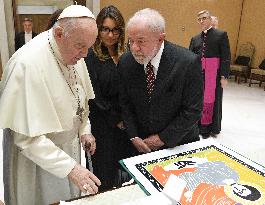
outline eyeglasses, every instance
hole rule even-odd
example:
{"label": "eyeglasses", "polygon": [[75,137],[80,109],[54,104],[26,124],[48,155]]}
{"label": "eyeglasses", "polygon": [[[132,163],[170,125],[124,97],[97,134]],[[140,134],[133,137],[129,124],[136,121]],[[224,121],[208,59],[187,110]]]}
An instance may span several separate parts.
{"label": "eyeglasses", "polygon": [[121,31],[119,28],[115,28],[111,29],[108,27],[106,27],[102,26],[100,30],[103,34],[109,34],[111,31],[113,35],[118,35],[122,32]]}
{"label": "eyeglasses", "polygon": [[198,22],[204,21],[210,17],[208,16],[206,17],[202,17],[197,19]]}
{"label": "eyeglasses", "polygon": [[143,39],[139,39],[135,40],[130,39],[128,40],[129,46],[133,46],[131,45],[135,44],[140,47],[144,46],[148,41]]}

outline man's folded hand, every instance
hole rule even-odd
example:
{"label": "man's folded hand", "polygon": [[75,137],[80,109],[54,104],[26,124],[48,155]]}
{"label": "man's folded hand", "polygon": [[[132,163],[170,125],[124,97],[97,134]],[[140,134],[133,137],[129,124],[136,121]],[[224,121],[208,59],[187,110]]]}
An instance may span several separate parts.
{"label": "man's folded hand", "polygon": [[142,139],[138,137],[135,137],[131,139],[131,140],[133,144],[139,152],[144,153],[152,152],[151,151],[151,150],[148,146]]}

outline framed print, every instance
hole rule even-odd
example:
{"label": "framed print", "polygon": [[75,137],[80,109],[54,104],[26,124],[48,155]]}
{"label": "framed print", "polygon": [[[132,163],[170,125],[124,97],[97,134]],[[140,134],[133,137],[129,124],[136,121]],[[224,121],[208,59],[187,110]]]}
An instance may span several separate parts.
{"label": "framed print", "polygon": [[265,169],[264,167],[224,146],[215,142],[212,138],[169,149],[166,149],[122,160],[121,163],[147,194],[154,194],[163,190],[171,176],[177,177],[178,180],[183,182],[181,186],[185,185],[180,195],[179,202],[182,204],[214,204],[218,202],[225,204],[232,204],[241,205],[250,204],[261,205],[265,204]]}

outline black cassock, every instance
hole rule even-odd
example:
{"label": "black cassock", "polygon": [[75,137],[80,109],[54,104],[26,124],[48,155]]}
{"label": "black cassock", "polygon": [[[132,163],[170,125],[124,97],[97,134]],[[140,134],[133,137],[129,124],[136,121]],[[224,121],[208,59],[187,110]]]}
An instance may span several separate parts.
{"label": "black cassock", "polygon": [[[222,108],[222,102],[223,90],[220,83],[221,75],[228,79],[230,68],[230,62],[231,58],[229,42],[228,37],[226,32],[216,29],[212,28],[208,30],[205,39],[203,33],[201,33],[192,38],[190,44],[189,49],[201,57],[203,52],[205,58],[211,58],[215,57],[220,58],[220,66],[217,72],[216,82],[215,99],[213,113],[212,122],[209,127],[208,126],[209,130],[215,134],[219,134],[221,130]],[[205,43],[205,47],[203,51],[203,41]]]}
{"label": "black cassock", "polygon": [[[116,65],[111,58],[104,61],[101,61],[95,54],[92,49],[89,49],[88,55],[85,59],[95,94],[95,99],[89,101],[89,106],[90,112],[89,117],[91,124],[91,129],[92,133],[96,139],[96,152],[92,157],[93,173],[101,180],[102,184],[99,188],[100,191],[104,191],[118,185],[116,184],[121,181],[117,179],[118,171],[119,167],[118,160],[129,157],[130,153],[131,143],[126,135],[125,131],[121,130],[116,125],[121,121],[120,108],[118,100],[119,81],[119,77]],[[106,52],[106,48],[102,49]]]}

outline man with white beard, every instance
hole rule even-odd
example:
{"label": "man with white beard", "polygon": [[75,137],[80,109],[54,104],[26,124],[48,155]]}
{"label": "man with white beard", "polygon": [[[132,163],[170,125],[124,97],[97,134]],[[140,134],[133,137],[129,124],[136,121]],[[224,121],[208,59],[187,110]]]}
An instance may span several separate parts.
{"label": "man with white beard", "polygon": [[201,116],[203,95],[203,87],[199,58],[185,48],[175,45],[165,40],[165,21],[161,14],[155,10],[147,8],[137,12],[129,20],[126,28],[129,40],[130,52],[125,53],[121,58],[119,69],[121,75],[120,100],[122,111],[122,115],[128,136],[136,149],[136,154],[149,152],[155,150],[167,147],[173,147],[199,140],[199,132],[197,123]]}

